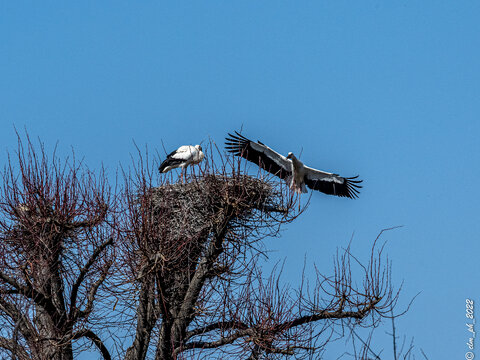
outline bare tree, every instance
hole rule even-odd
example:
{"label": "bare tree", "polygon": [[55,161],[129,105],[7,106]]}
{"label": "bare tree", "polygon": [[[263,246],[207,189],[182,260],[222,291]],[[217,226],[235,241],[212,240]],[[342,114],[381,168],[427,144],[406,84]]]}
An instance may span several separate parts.
{"label": "bare tree", "polygon": [[358,267],[364,276],[359,288],[352,278],[351,262],[358,262],[348,249],[337,254],[334,275],[326,278],[318,272],[312,290],[304,282],[299,289],[292,289],[280,283],[280,270],[267,276],[263,275],[260,263],[265,257],[261,240],[265,237],[278,235],[281,226],[295,220],[300,213],[295,212],[298,199],[288,189],[269,178],[246,176],[240,162],[229,158],[217,167],[211,160],[204,163],[197,174],[192,176],[186,184],[170,182],[166,179],[157,187],[153,186],[153,169],[141,160],[126,178],[125,195],[126,210],[122,222],[122,284],[130,284],[128,298],[135,301],[125,304],[124,308],[136,307],[136,330],[134,342],[126,351],[126,359],[145,359],[230,358],[249,359],[294,357],[299,358],[317,357],[324,347],[336,334],[336,328],[355,325],[372,326],[394,306],[398,295],[390,287],[390,264],[382,265],[382,248],[378,249],[375,241],[369,263]]}
{"label": "bare tree", "polygon": [[114,202],[103,171],[97,177],[73,159],[60,162],[55,155],[49,161],[42,143],[37,151],[28,137],[25,146],[19,137],[15,168],[12,160],[4,170],[0,199],[0,346],[4,352],[17,359],[73,359],[72,341],[82,338],[89,338],[106,358],[110,357],[101,339],[89,326],[89,318],[99,297],[99,290],[108,274],[113,260],[111,255],[113,234],[110,224]]}
{"label": "bare tree", "polygon": [[155,166],[142,154],[131,170],[123,173],[125,181],[122,191],[111,190],[103,171],[96,175],[72,157],[61,163],[55,155],[49,160],[42,145],[37,151],[28,138],[25,149],[20,141],[14,168],[12,159],[5,170],[0,198],[0,349],[9,357],[21,359],[72,359],[87,339],[105,358],[146,359],[234,359],[319,358],[329,342],[349,335],[347,331],[357,326],[374,327],[395,306],[398,294],[392,290],[390,266],[377,239],[373,244],[370,258],[364,265],[347,248],[336,253],[333,276],[323,276],[318,270],[309,281],[304,272],[302,284],[297,289],[281,283],[281,264],[268,274],[263,273],[262,264],[267,258],[263,238],[279,235],[282,226],[295,220],[306,209],[298,207],[298,198],[283,184],[261,172],[256,176],[248,176],[241,161],[214,155],[210,146],[210,155],[184,183],[172,182],[170,177],[161,177],[158,185]]}

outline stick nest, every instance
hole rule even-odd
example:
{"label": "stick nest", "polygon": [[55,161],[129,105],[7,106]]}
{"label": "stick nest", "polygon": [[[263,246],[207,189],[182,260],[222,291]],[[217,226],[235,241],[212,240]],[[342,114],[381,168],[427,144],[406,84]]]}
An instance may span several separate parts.
{"label": "stick nest", "polygon": [[183,270],[193,271],[200,257],[204,252],[209,239],[227,226],[226,238],[229,242],[246,238],[235,231],[246,228],[265,227],[265,220],[271,216],[284,217],[289,212],[283,205],[284,197],[280,191],[268,181],[241,174],[234,174],[230,176],[209,174],[201,177],[190,178],[188,183],[167,184],[156,188],[152,188],[140,197],[141,212],[144,216],[148,214],[148,226],[143,227],[147,236],[141,236],[140,249],[146,252],[151,260],[154,256],[155,263],[159,263],[164,274],[168,271]]}

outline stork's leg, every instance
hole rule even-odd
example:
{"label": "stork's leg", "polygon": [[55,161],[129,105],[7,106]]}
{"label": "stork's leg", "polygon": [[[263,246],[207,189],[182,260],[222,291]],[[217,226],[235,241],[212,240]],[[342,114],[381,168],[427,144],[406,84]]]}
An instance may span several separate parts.
{"label": "stork's leg", "polygon": [[300,211],[300,205],[301,191],[301,187],[300,189],[296,188],[295,193],[296,199],[297,197],[298,207],[298,211]]}

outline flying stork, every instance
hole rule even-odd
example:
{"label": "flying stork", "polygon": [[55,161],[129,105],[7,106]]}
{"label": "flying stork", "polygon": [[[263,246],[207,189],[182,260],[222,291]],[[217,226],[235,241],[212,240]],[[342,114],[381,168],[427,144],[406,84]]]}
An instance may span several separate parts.
{"label": "flying stork", "polygon": [[170,153],[167,157],[162,163],[159,168],[160,173],[165,173],[175,168],[182,168],[181,178],[183,183],[184,172],[186,177],[186,168],[190,165],[195,165],[200,163],[204,158],[204,154],[201,145],[183,145],[176,150]]}
{"label": "flying stork", "polygon": [[248,139],[235,131],[235,135],[230,134],[226,139],[226,147],[229,152],[242,157],[256,164],[267,171],[285,180],[292,190],[298,193],[307,193],[306,185],[313,190],[317,190],[327,194],[342,197],[347,197],[353,199],[358,197],[361,180],[356,180],[358,176],[346,178],[338,175],[311,168],[305,165],[291,152],[285,157],[259,141],[257,142]]}

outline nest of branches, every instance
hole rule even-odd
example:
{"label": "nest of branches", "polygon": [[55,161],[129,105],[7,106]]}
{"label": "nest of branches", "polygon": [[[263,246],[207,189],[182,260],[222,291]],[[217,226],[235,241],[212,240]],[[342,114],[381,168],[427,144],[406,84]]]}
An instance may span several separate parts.
{"label": "nest of branches", "polygon": [[220,233],[231,243],[246,239],[236,231],[246,231],[245,225],[255,223],[255,230],[250,225],[249,230],[256,233],[258,239],[263,232],[272,232],[271,223],[273,219],[283,221],[287,220],[291,206],[284,204],[284,196],[270,182],[242,174],[234,174],[230,176],[216,174],[207,174],[203,176],[195,177],[187,183],[166,184],[162,186],[150,189],[138,197],[138,210],[143,220],[143,225],[136,237],[139,249],[159,266],[164,278],[179,270],[183,272],[194,271],[200,258],[206,250],[205,244]]}

